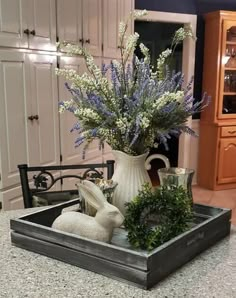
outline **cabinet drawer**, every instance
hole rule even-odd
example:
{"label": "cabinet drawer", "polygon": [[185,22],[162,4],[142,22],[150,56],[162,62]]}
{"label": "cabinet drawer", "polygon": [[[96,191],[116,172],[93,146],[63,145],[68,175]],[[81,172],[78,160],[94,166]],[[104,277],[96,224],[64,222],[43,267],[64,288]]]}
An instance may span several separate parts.
{"label": "cabinet drawer", "polygon": [[221,130],[221,137],[231,137],[235,136],[236,138],[236,126],[229,126],[225,127],[222,127]]}

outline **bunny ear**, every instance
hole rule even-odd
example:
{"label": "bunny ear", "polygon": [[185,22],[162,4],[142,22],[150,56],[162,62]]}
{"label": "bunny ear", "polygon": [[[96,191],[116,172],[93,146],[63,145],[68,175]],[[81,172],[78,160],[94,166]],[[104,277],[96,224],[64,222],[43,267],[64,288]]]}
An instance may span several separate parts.
{"label": "bunny ear", "polygon": [[100,189],[100,188],[90,181],[86,180],[82,181],[84,182],[78,184],[79,190],[81,194],[87,202],[97,209],[101,208],[107,201],[104,195]]}

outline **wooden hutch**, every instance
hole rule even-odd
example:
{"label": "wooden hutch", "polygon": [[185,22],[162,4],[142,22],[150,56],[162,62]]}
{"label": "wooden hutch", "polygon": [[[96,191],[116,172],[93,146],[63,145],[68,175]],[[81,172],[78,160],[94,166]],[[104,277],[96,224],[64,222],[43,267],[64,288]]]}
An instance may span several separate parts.
{"label": "wooden hutch", "polygon": [[199,151],[198,178],[198,185],[213,190],[221,190],[225,189],[236,188],[236,12],[226,11],[219,11],[210,13],[205,16],[205,33],[204,56],[203,79],[203,91],[211,96],[211,104],[201,113],[200,128]]}

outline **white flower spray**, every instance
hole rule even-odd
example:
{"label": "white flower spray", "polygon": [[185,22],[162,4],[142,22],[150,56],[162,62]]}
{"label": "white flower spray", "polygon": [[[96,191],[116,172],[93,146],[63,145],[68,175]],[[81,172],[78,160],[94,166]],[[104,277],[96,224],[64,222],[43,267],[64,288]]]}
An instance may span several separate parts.
{"label": "white flower spray", "polygon": [[[57,69],[56,73],[65,77],[72,84],[67,86],[72,95],[72,99],[60,103],[59,112],[72,111],[78,121],[74,127],[81,134],[76,141],[78,146],[87,141],[88,145],[94,138],[99,138],[101,143],[106,141],[114,150],[120,150],[129,154],[136,155],[144,153],[148,147],[153,147],[158,141],[165,144],[171,133],[178,134],[184,132],[194,133],[185,123],[188,117],[199,111],[201,105],[191,105],[194,99],[188,94],[189,90],[182,90],[181,86],[183,78],[182,74],[178,75],[166,74],[166,67],[174,52],[176,45],[188,37],[193,38],[191,28],[181,28],[175,33],[171,47],[161,53],[157,60],[157,70],[153,72],[154,66],[150,64],[150,55],[149,50],[142,42],[139,46],[144,58],[139,60],[134,54],[139,38],[138,32],[126,37],[129,20],[146,16],[147,11],[133,11],[126,22],[121,22],[119,26],[119,39],[120,61],[112,60],[109,65],[105,65],[100,69],[95,63],[93,58],[86,49],[75,45],[65,43],[60,45],[69,55],[78,55],[84,58],[88,71],[81,75],[72,69]],[[107,74],[108,70],[111,76],[109,81]]]}

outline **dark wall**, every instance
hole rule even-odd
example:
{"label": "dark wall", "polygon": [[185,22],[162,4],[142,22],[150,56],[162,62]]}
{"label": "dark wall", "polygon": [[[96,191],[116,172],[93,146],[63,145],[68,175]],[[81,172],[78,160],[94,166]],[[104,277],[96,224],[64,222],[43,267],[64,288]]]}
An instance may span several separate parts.
{"label": "dark wall", "polygon": [[[236,1],[234,0],[196,0],[196,13],[197,15],[201,15],[208,12],[219,10],[230,10],[235,11],[236,9]],[[192,0],[189,2],[194,1]]]}
{"label": "dark wall", "polygon": [[162,1],[158,0],[135,0],[135,9],[144,9],[156,11],[173,12],[177,13],[196,14],[197,16],[197,37],[196,48],[195,65],[195,69],[194,92],[194,96],[197,100],[202,98],[202,76],[203,62],[204,40],[204,20],[203,15],[208,12],[219,10],[227,10],[236,11],[236,0],[173,0],[166,0]]}
{"label": "dark wall", "polygon": [[135,8],[138,9],[145,9],[149,10],[158,11],[172,12],[181,13],[196,14],[196,3],[195,5],[196,0],[166,0],[162,1],[158,0],[135,0]]}
{"label": "dark wall", "polygon": [[219,10],[236,10],[236,0],[178,0],[180,1],[174,0],[167,0],[163,1],[157,0],[135,0],[135,9],[143,9],[170,12],[196,14],[200,15],[210,11]]}

